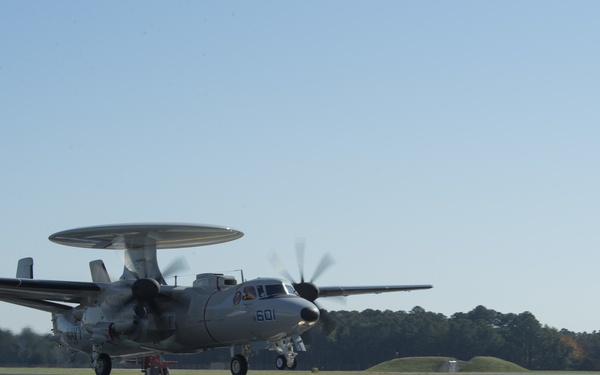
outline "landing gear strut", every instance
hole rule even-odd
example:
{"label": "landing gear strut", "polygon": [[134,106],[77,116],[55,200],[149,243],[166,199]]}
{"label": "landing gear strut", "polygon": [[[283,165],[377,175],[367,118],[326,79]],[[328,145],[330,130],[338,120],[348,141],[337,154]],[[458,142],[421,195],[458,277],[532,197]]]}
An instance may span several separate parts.
{"label": "landing gear strut", "polygon": [[112,369],[112,362],[110,357],[105,353],[101,353],[102,345],[100,344],[92,344],[91,363],[91,367],[94,368],[96,375],[109,375]]}
{"label": "landing gear strut", "polygon": [[275,365],[278,370],[282,370],[286,369],[293,370],[297,367],[297,361],[296,357],[298,353],[295,351],[305,351],[306,349],[300,336],[295,334],[287,337],[279,341],[271,343],[268,350],[276,351],[279,354],[276,359]]}

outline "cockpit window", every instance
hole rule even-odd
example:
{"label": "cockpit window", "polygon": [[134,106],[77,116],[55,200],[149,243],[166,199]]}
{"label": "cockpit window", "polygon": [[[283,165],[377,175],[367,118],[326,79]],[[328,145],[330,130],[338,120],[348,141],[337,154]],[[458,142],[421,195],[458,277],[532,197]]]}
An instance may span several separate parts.
{"label": "cockpit window", "polygon": [[286,295],[297,295],[297,293],[292,285],[288,283],[276,282],[273,281],[269,284],[261,285],[257,285],[256,288],[258,298],[267,298],[275,296]]}
{"label": "cockpit window", "polygon": [[285,287],[288,293],[288,294],[292,294],[293,295],[297,294],[294,288],[291,284],[284,284]]}
{"label": "cockpit window", "polygon": [[271,296],[283,294],[287,294],[287,292],[283,284],[274,284],[272,285],[265,285],[266,291],[267,296]]}
{"label": "cockpit window", "polygon": [[246,286],[244,289],[243,299],[246,300],[250,300],[255,299],[257,295],[254,286]]}

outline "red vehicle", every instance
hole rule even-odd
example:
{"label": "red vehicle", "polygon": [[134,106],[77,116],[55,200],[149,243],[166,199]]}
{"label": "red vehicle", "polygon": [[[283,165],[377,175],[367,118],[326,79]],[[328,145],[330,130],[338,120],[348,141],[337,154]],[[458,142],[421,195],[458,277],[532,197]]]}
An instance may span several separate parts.
{"label": "red vehicle", "polygon": [[176,361],[166,361],[158,355],[152,356],[147,356],[140,360],[130,360],[127,362],[141,364],[141,372],[147,375],[169,375],[169,371],[168,366],[171,364],[176,364]]}

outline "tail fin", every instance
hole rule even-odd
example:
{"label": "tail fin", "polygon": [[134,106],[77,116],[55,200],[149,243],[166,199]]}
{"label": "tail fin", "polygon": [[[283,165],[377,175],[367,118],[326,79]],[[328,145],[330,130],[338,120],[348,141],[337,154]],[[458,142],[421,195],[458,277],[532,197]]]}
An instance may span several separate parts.
{"label": "tail fin", "polygon": [[94,282],[111,283],[110,277],[102,260],[94,260],[89,263],[92,279]]}
{"label": "tail fin", "polygon": [[16,278],[29,279],[33,279],[33,258],[29,257],[27,258],[23,258],[18,261],[17,271],[16,274]]}

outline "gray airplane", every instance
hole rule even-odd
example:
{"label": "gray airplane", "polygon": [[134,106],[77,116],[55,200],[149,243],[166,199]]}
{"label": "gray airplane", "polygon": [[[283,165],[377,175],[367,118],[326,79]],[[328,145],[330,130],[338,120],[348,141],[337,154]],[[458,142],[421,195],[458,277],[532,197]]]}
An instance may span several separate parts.
{"label": "gray airplane", "polygon": [[[317,298],[427,289],[432,285],[395,285],[389,286],[319,287],[312,281],[293,282],[288,273],[282,271],[288,280],[273,278],[260,278],[238,283],[234,276],[208,273],[198,274],[191,286],[167,285],[157,262],[157,250],[216,244],[234,240],[243,236],[242,232],[224,227],[189,224],[130,224],[86,227],[54,233],[48,239],[59,244],[94,249],[124,249],[125,261],[122,277],[112,282],[102,260],[90,261],[92,282],[41,280],[33,278],[33,260],[27,257],[19,261],[16,278],[0,278],[0,300],[51,313],[54,339],[73,353],[82,352],[91,356],[90,364],[97,375],[110,375],[113,361],[136,356],[157,356],[162,363],[164,353],[194,353],[216,348],[231,348],[231,375],[247,375],[248,359],[253,350],[267,349],[276,353],[275,365],[279,369],[295,369],[297,352],[306,350],[300,335],[318,323],[320,312],[314,303]],[[320,272],[329,266],[330,261],[324,258],[319,267]]]}

